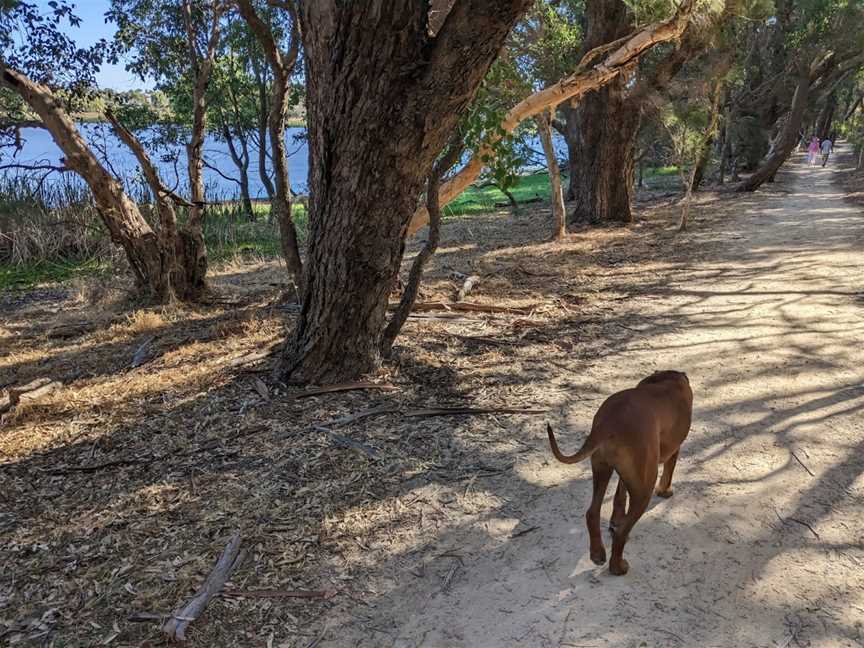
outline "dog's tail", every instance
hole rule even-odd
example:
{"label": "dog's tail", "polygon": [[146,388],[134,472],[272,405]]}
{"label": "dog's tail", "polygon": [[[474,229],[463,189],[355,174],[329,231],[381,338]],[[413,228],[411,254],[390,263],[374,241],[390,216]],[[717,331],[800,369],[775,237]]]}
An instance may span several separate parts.
{"label": "dog's tail", "polygon": [[552,452],[556,459],[561,462],[567,464],[579,463],[592,455],[596,451],[599,445],[590,435],[581,448],[574,455],[564,455],[560,450],[555,438],[551,425],[547,423],[547,432]]}

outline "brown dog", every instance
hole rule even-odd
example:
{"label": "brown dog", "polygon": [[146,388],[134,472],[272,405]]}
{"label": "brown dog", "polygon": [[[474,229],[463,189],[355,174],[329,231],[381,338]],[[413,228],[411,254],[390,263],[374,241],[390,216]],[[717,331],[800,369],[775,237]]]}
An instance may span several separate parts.
{"label": "brown dog", "polygon": [[[600,529],[600,509],[613,469],[620,477],[614,500],[610,528],[613,539],[610,572],[616,575],[627,574],[628,564],[622,555],[630,532],[649,504],[657,478],[659,464],[664,463],[663,474],[656,492],[659,497],[672,497],[671,480],[682,442],[688,435],[691,423],[693,395],[686,374],[675,371],[659,371],[642,380],[636,387],[613,394],[602,404],[594,417],[591,432],[582,447],[576,454],[568,456],[560,452],[551,427],[547,422],[547,430],[553,455],[563,463],[576,463],[590,457],[593,476],[593,496],[586,518],[590,541],[590,557],[595,564],[602,565],[607,560]],[[630,498],[629,508],[625,511],[628,493]]]}

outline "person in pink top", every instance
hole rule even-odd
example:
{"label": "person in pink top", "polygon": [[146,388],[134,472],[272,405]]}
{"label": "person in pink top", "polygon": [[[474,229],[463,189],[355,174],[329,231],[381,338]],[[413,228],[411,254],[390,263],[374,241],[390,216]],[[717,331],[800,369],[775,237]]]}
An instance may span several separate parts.
{"label": "person in pink top", "polygon": [[820,143],[818,137],[813,136],[809,145],[808,150],[808,164],[813,167],[816,163],[817,159],[820,149]]}

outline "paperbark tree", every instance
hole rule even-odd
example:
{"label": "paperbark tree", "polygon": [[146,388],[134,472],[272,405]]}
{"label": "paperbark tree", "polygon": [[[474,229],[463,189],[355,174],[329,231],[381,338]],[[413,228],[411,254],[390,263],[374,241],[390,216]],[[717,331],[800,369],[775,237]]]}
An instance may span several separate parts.
{"label": "paperbark tree", "polygon": [[[207,112],[206,95],[212,72],[221,33],[221,19],[226,7],[220,2],[213,0],[208,13],[209,23],[205,45],[201,48],[198,17],[193,16],[192,0],[184,0],[182,7],[193,81],[191,138],[186,147],[187,155],[187,165],[190,187],[190,203],[188,227],[193,237],[203,240],[203,229],[206,210],[206,202],[203,175],[203,149],[206,133],[206,122]],[[197,267],[207,268],[206,247],[202,245],[197,251],[198,257],[193,264]]]}
{"label": "paperbark tree", "polygon": [[552,239],[559,240],[566,236],[566,213],[561,182],[560,168],[557,161],[552,138],[551,113],[547,111],[536,117],[541,142],[546,160],[549,175],[551,200],[553,218]]}
{"label": "paperbark tree", "polygon": [[[160,212],[160,227],[158,231],[151,226],[125,191],[121,182],[107,170],[81,135],[67,111],[66,102],[93,83],[93,74],[101,62],[104,42],[91,49],[79,49],[59,27],[65,19],[72,25],[78,24],[70,5],[63,0],[56,0],[43,16],[31,3],[19,3],[0,11],[0,87],[13,93],[38,117],[37,124],[47,130],[63,153],[62,168],[76,173],[88,184],[101,219],[114,243],[123,248],[140,292],[146,297],[156,301],[167,301],[175,296],[185,299],[195,298],[203,286],[203,268],[195,263],[204,240],[196,236],[186,236],[176,231],[176,219],[166,212]],[[57,60],[64,60],[64,66],[57,67]]]}
{"label": "paperbark tree", "polygon": [[310,162],[310,231],[301,313],[282,355],[277,372],[287,382],[334,382],[353,379],[379,366],[384,322],[390,296],[401,264],[407,225],[427,176],[510,31],[531,0],[460,0],[446,11],[439,28],[429,20],[430,3],[411,0],[352,2],[321,1],[300,3],[299,16],[305,56]]}
{"label": "paperbark tree", "polygon": [[[123,248],[139,289],[145,296],[155,301],[168,301],[176,296],[186,300],[196,297],[203,286],[203,269],[193,261],[198,258],[197,248],[204,243],[194,235],[179,236],[172,226],[176,219],[162,220],[164,226],[158,235],[142,215],[138,207],[125,192],[121,183],[103,166],[82,137],[72,120],[49,88],[33,81],[19,72],[6,67],[0,61],[0,85],[18,94],[40,118],[41,123],[64,154],[65,167],[77,173],[87,184],[91,191],[102,221],[114,242]],[[178,263],[178,248],[183,261]]]}
{"label": "paperbark tree", "polygon": [[298,297],[302,292],[302,265],[296,229],[293,219],[291,203],[291,192],[284,135],[290,87],[290,79],[297,61],[300,42],[299,23],[295,3],[291,0],[286,0],[283,4],[291,15],[292,30],[288,50],[282,51],[270,26],[258,15],[251,0],[238,0],[237,4],[240,12],[257,39],[266,56],[273,76],[268,124],[275,180],[275,185],[271,201],[271,216],[279,225],[282,252],[288,271],[297,287]]}

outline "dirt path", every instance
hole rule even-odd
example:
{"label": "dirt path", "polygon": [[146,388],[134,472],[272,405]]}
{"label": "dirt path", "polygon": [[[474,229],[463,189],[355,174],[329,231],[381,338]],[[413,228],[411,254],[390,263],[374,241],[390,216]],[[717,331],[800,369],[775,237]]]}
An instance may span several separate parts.
{"label": "dirt path", "polygon": [[[460,527],[441,528],[418,562],[391,560],[386,576],[369,587],[382,595],[328,640],[327,645],[466,646],[754,646],[859,646],[864,644],[864,415],[864,324],[861,317],[861,245],[864,223],[860,209],[847,203],[832,183],[833,169],[811,169],[793,164],[777,191],[740,200],[740,214],[697,234],[722,243],[667,284],[626,303],[633,315],[632,339],[577,378],[573,394],[594,385],[602,394],[627,387],[654,367],[680,368],[689,374],[696,396],[694,424],[677,469],[674,498],[655,502],[637,526],[628,546],[631,574],[619,579],[589,562],[583,516],[591,488],[588,468],[551,464],[536,428],[525,437],[529,451],[494,493],[495,511]],[[573,427],[562,435],[568,450],[578,446],[598,401],[589,399],[561,406]],[[613,490],[610,486],[603,512],[605,526]],[[484,486],[471,481],[463,496]]]}

